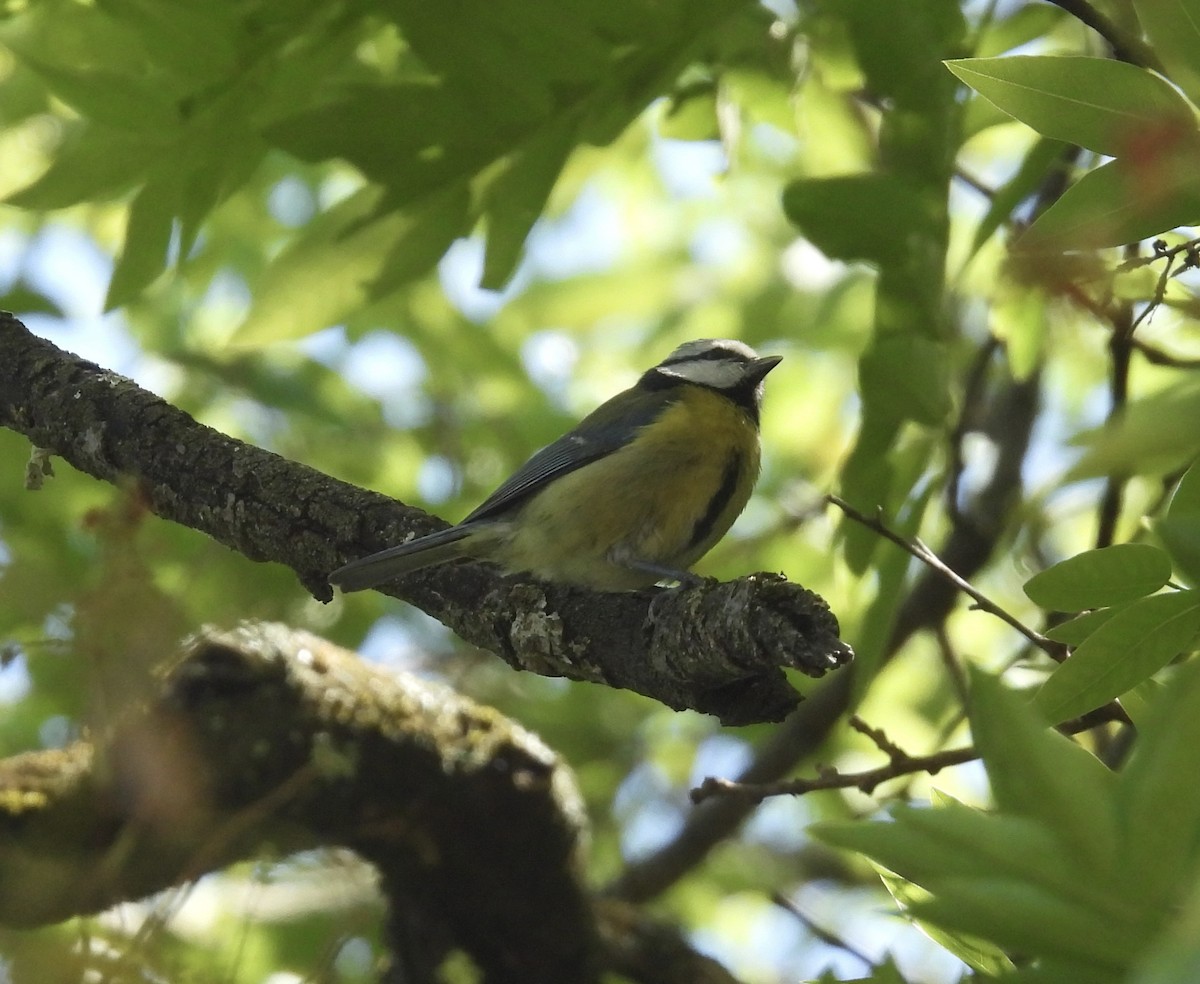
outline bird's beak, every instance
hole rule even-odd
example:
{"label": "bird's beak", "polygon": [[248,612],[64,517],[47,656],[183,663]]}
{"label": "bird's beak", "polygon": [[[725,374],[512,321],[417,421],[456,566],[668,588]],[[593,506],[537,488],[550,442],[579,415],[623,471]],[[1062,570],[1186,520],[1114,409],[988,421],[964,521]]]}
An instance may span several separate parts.
{"label": "bird's beak", "polygon": [[756,383],[760,381],[776,366],[782,361],[782,356],[764,356],[753,360],[747,365],[746,375],[749,380]]}

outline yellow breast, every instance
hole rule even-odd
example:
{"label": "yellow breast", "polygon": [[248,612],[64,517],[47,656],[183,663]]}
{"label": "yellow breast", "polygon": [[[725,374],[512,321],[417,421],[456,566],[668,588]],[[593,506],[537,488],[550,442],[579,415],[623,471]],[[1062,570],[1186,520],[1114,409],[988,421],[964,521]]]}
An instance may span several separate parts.
{"label": "yellow breast", "polygon": [[510,570],[526,570],[544,578],[610,590],[632,589],[654,583],[660,577],[623,566],[632,560],[685,571],[726,533],[747,502],[760,467],[758,428],[743,409],[711,390],[689,385],[655,421],[643,428],[632,441],[615,452],[555,480],[530,500],[487,554]]}

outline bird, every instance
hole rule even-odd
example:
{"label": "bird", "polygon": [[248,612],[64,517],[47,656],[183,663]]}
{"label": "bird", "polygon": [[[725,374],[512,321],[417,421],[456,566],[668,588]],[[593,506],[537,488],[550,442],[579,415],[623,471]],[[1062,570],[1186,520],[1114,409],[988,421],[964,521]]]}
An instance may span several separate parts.
{"label": "bird", "polygon": [[782,360],[780,356],[760,356],[744,342],[727,339],[699,339],[686,342],[641,375],[635,385],[604,402],[566,434],[537,452],[460,523],[344,564],[328,577],[346,592],[372,588],[411,572],[462,558],[494,562],[508,573],[526,573],[546,581],[607,592],[639,590],[664,581],[692,585],[702,580],[689,569],[726,534],[747,504],[760,470],[759,414],[765,376]]}

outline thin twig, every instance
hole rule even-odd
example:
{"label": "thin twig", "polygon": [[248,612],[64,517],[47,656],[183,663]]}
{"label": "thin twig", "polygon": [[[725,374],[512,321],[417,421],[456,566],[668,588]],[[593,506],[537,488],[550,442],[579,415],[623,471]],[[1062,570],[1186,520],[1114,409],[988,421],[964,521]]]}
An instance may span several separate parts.
{"label": "thin twig", "polygon": [[817,768],[818,774],[815,778],[800,778],[760,784],[746,784],[715,777],[708,777],[689,794],[695,804],[714,796],[731,796],[757,804],[770,797],[785,795],[797,796],[820,790],[856,788],[869,796],[882,782],[919,772],[934,775],[945,768],[978,759],[980,754],[972,745],[921,756],[912,756],[902,752],[891,756],[887,764],[872,769],[851,773],[843,773],[832,767]]}
{"label": "thin twig", "polygon": [[[791,779],[768,783],[745,783],[710,776],[690,792],[691,801],[698,804],[711,797],[730,798],[756,805],[769,797],[785,795],[797,796],[820,790],[843,789],[857,789],[870,796],[880,784],[890,780],[923,773],[933,776],[943,769],[980,759],[981,755],[972,744],[923,755],[911,755],[892,743],[881,731],[863,725],[855,727],[885,751],[889,760],[885,765],[857,772],[843,773],[832,767],[818,765],[816,777]],[[1065,735],[1074,735],[1114,721],[1129,722],[1124,712],[1115,701],[1086,715],[1061,723],[1054,729]]]}
{"label": "thin twig", "polygon": [[962,182],[976,192],[989,201],[993,200],[997,194],[996,190],[985,183],[961,167],[956,167],[954,174],[955,178]]}
{"label": "thin twig", "polygon": [[882,729],[874,728],[858,715],[854,714],[847,720],[851,728],[868,738],[873,743],[892,760],[909,758],[908,754],[890,739]]}
{"label": "thin twig", "polygon": [[1049,2],[1065,11],[1093,30],[1108,42],[1114,56],[1121,60],[1163,73],[1163,68],[1156,54],[1143,42],[1138,38],[1129,36],[1109,17],[1092,6],[1084,0],[1049,0]]}
{"label": "thin twig", "polygon": [[1067,657],[1066,649],[1027,626],[1000,606],[993,602],[946,564],[925,544],[918,538],[908,538],[892,530],[877,517],[873,518],[865,515],[839,496],[831,494],[826,497],[849,517],[894,543],[916,558],[971,598],[978,608],[1000,618],[1057,662],[1061,662]]}
{"label": "thin twig", "polygon": [[938,646],[939,655],[959,702],[965,706],[968,698],[968,688],[966,676],[960,661],[957,656],[944,622],[936,627],[935,636]]}
{"label": "thin twig", "polygon": [[[1136,330],[1145,321],[1165,302],[1165,295],[1171,278],[1200,265],[1198,250],[1200,239],[1192,239],[1170,248],[1161,240],[1155,241],[1152,255],[1144,257],[1136,256],[1127,260],[1118,268],[1117,273],[1125,272],[1160,261],[1165,261],[1155,288],[1154,296],[1139,313],[1128,330],[1127,345],[1139,352],[1152,364],[1179,368],[1200,368],[1200,359],[1189,359],[1173,356],[1135,337]],[[1181,258],[1181,262],[1177,266],[1175,261]]]}
{"label": "thin twig", "polygon": [[[1133,333],[1140,319],[1134,321],[1128,302],[1117,305],[1109,317],[1113,330],[1108,344],[1111,359],[1109,425],[1114,424],[1123,411],[1128,401],[1129,377],[1131,365]],[[1111,474],[1106,478],[1098,509],[1095,545],[1098,549],[1111,545],[1115,540],[1117,523],[1122,509],[1128,475]]]}
{"label": "thin twig", "polygon": [[1125,260],[1115,269],[1118,274],[1131,271],[1155,263],[1162,259],[1172,259],[1183,253],[1185,260],[1182,270],[1193,269],[1198,265],[1196,257],[1197,250],[1200,246],[1200,237],[1188,240],[1173,247],[1169,247],[1161,240],[1155,241],[1153,254],[1146,256],[1136,256]]}
{"label": "thin twig", "polygon": [[873,972],[877,965],[861,951],[831,931],[819,925],[801,909],[795,901],[778,892],[772,892],[771,897],[772,902],[793,916],[815,937],[829,946],[842,950],[863,963],[868,971]]}
{"label": "thin twig", "polygon": [[1129,340],[1132,341],[1132,335],[1140,325],[1144,321],[1163,303],[1168,283],[1173,271],[1174,263],[1174,256],[1165,257],[1164,267],[1157,282],[1153,299],[1146,305],[1133,321],[1128,330]]}
{"label": "thin twig", "polygon": [[1195,369],[1200,368],[1200,358],[1193,357],[1187,358],[1173,355],[1135,337],[1131,342],[1133,348],[1137,350],[1151,364],[1167,367],[1185,369]]}
{"label": "thin twig", "polygon": [[963,444],[968,434],[978,429],[984,414],[983,408],[986,398],[988,367],[1002,343],[995,335],[989,335],[974,357],[966,379],[961,408],[950,436],[949,463],[948,467],[949,475],[945,497],[947,510],[955,523],[965,520],[961,510],[960,493],[963,474],[965,470]]}

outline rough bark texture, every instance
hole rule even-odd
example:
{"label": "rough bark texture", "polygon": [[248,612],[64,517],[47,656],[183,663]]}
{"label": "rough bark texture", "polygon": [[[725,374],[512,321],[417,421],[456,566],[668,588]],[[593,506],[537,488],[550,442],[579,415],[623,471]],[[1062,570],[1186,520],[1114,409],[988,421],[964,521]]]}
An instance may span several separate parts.
{"label": "rough bark texture", "polygon": [[[254,560],[286,564],[318,600],[332,597],[325,575],[341,563],[442,525],[425,513],[220,434],[133,383],[33,336],[12,315],[0,314],[0,424],[26,435],[36,447],[49,450],[83,472],[107,481],[133,481],[146,504],[158,515],[203,532]],[[781,720],[800,699],[782,671],[787,666],[817,677],[851,658],[850,648],[838,639],[838,622],[820,597],[777,576],[761,574],[731,582],[665,592],[600,594],[502,576],[486,565],[461,563],[421,572],[385,589],[431,614],[473,644],[499,655],[516,668],[635,690],[677,709],[689,708],[717,715],[726,724]]]}
{"label": "rough bark texture", "polygon": [[[491,982],[587,982],[596,979],[599,963],[596,915],[579,875],[586,820],[572,776],[555,754],[521,727],[439,685],[369,667],[354,655],[309,634],[274,625],[248,625],[232,632],[204,631],[186,646],[148,705],[126,708],[107,735],[57,751],[27,753],[0,762],[0,924],[38,926],[147,895],[242,858],[321,845],[347,845],[376,865],[393,909],[392,932],[405,905],[419,912],[431,938],[469,951]],[[409,959],[435,962],[440,953],[413,954],[413,943],[392,942]]]}

